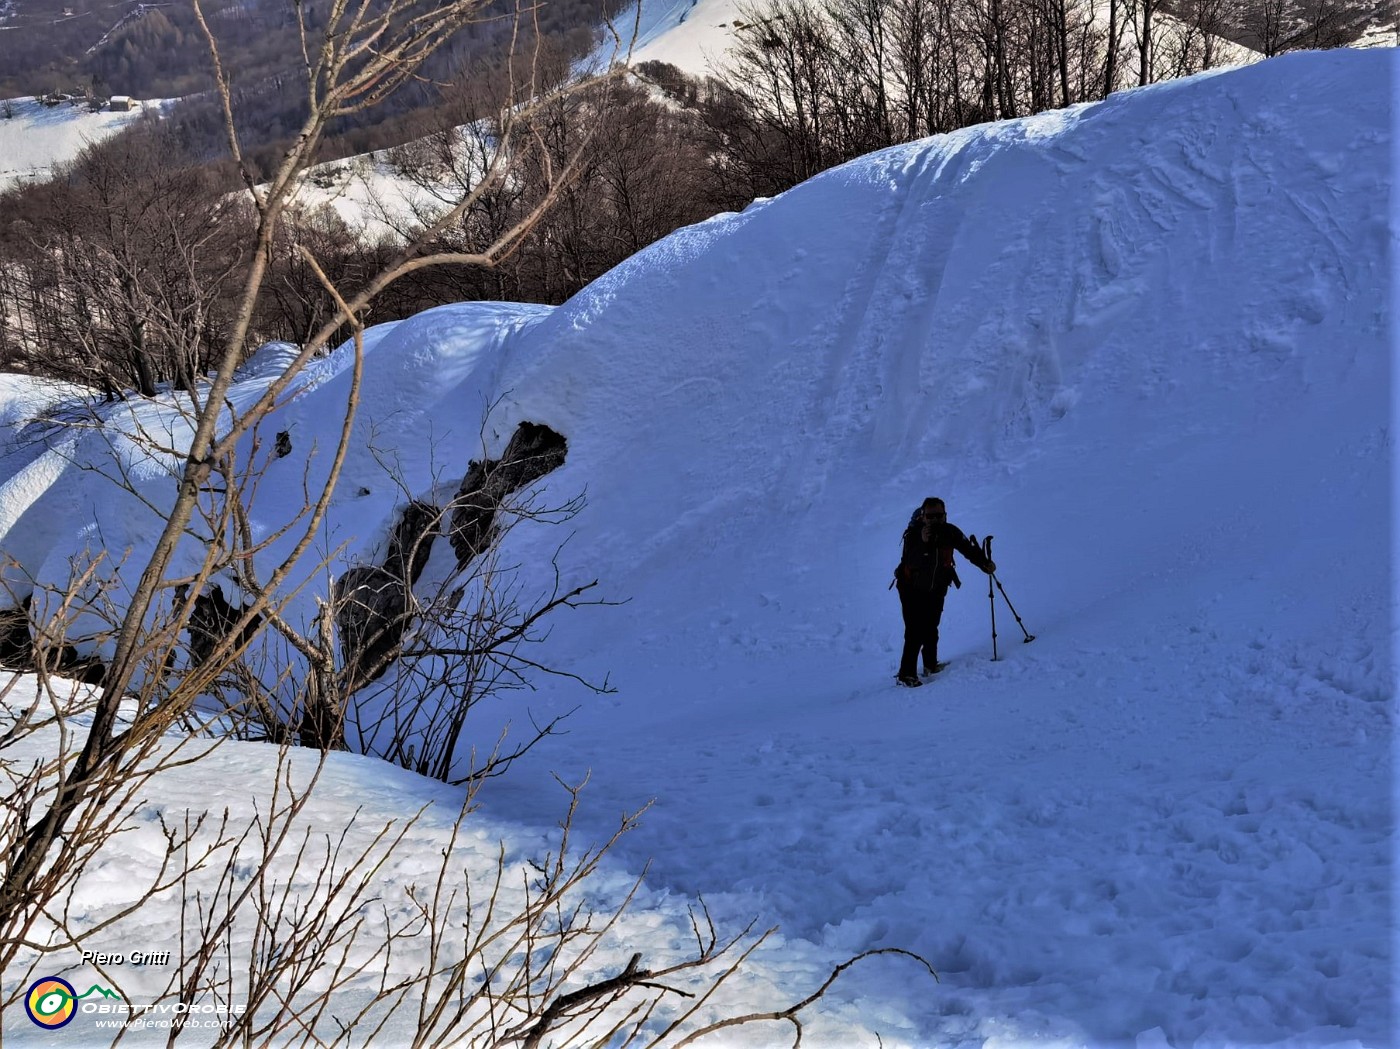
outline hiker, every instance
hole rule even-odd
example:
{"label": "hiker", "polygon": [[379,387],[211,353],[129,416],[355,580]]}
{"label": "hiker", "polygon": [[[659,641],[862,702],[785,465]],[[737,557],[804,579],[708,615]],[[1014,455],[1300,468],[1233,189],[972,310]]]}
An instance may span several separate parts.
{"label": "hiker", "polygon": [[955,526],[948,522],[946,507],[942,499],[929,496],[914,515],[904,534],[902,557],[895,574],[905,628],[904,644],[897,680],[902,685],[915,688],[923,684],[917,673],[917,661],[922,651],[924,675],[936,674],[944,665],[937,658],[938,630],[949,585],[961,586],[954,565],[953,553],[956,549],[972,564],[989,575],[995,572],[997,566]]}

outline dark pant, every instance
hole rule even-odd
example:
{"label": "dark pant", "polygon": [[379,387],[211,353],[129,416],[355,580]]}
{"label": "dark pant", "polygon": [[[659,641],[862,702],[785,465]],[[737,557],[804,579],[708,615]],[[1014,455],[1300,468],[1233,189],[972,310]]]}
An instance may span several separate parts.
{"label": "dark pant", "polygon": [[899,676],[917,676],[919,655],[922,650],[924,666],[932,668],[937,662],[938,630],[948,588],[948,583],[936,584],[931,589],[910,587],[902,584],[898,586],[905,629],[904,643],[899,672]]}

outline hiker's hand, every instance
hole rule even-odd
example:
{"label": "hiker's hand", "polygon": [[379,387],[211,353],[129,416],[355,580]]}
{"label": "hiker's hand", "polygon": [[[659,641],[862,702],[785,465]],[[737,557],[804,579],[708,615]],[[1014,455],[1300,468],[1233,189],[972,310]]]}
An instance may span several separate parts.
{"label": "hiker's hand", "polygon": [[996,566],[995,561],[987,560],[983,567],[983,571],[990,576],[996,572]]}

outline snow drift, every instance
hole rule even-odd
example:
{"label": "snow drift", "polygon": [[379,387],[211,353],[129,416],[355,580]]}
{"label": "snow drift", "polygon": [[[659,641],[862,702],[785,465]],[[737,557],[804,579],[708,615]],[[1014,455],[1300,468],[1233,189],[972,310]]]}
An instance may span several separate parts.
{"label": "snow drift", "polygon": [[[520,421],[546,425],[568,438],[568,461],[539,485],[557,498],[588,497],[558,560],[566,580],[596,579],[624,605],[558,621],[549,658],[585,673],[611,672],[619,694],[584,706],[537,769],[591,770],[603,815],[653,793],[661,801],[624,856],[657,855],[652,882],[773,916],[832,955],[890,943],[924,952],[944,975],[941,989],[869,982],[860,991],[870,1026],[925,1045],[1386,1045],[1390,1033],[1391,359],[1391,52],[1302,54],[1117,95],[1102,103],[963,131],[870,155],[748,209],[683,230],[642,252],[557,309],[481,303],[448,306],[373,331],[356,440],[328,533],[354,559],[375,556],[407,494],[432,499],[455,486],[471,457],[498,455]],[[94,540],[140,559],[160,520],[83,465],[103,460],[135,426],[177,432],[174,416],[155,405],[106,409],[107,431],[73,433],[4,407],[0,540],[15,588],[62,580],[72,554]],[[990,664],[984,577],[969,569],[945,616],[942,653],[954,666],[916,694],[892,690],[900,616],[886,585],[909,509],[934,493],[964,530],[993,534],[1002,581],[1039,640],[1023,647],[1004,607],[997,616],[1004,661]],[[256,513],[268,529],[299,503],[307,454],[331,444],[348,381],[342,349],[273,420],[295,452],[273,463]],[[526,524],[509,538],[527,582],[545,582],[558,530]],[[497,817],[552,818],[527,773],[493,795]],[[136,484],[156,506],[169,497],[166,472],[133,456]],[[544,715],[573,707],[578,693],[546,682],[530,705]],[[248,370],[235,405],[266,383],[267,363]]]}

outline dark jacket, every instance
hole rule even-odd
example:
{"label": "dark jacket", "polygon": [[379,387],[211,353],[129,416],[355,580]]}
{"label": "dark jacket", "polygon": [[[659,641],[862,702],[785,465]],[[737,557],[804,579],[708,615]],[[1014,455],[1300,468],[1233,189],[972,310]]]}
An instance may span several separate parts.
{"label": "dark jacket", "polygon": [[957,579],[953,557],[955,549],[977,568],[985,571],[987,562],[979,548],[971,542],[959,528],[945,521],[928,525],[928,540],[924,539],[924,525],[916,519],[907,529],[904,535],[902,557],[895,574],[900,587],[921,590],[945,589]]}

